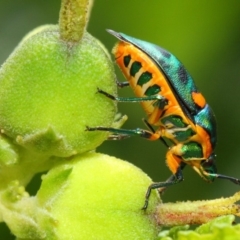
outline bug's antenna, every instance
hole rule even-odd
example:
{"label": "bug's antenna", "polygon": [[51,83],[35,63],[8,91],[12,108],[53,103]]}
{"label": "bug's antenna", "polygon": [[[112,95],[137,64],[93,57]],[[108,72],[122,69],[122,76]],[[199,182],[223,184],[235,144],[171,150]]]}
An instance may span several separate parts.
{"label": "bug's antenna", "polygon": [[220,174],[212,174],[210,175],[215,175],[216,178],[222,179],[226,179],[238,185],[240,185],[240,179],[239,179],[232,177]]}
{"label": "bug's antenna", "polygon": [[206,173],[207,176],[212,178],[213,179],[219,178],[220,179],[225,179],[230,181],[238,185],[240,185],[240,179],[229,176],[224,175],[215,173]]}

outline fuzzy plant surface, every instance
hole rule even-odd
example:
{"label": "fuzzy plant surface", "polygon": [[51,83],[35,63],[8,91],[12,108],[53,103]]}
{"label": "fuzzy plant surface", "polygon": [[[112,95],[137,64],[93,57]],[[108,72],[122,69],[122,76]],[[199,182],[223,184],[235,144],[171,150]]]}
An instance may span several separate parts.
{"label": "fuzzy plant surface", "polygon": [[107,53],[99,41],[85,31],[80,43],[67,43],[61,40],[58,26],[49,25],[38,28],[24,38],[0,69],[0,127],[1,131],[0,162],[2,169],[0,179],[0,188],[8,182],[17,178],[24,186],[34,173],[49,169],[53,162],[52,156],[69,157],[94,149],[106,139],[107,133],[89,133],[85,131],[87,125],[96,126],[105,124],[110,127],[113,123],[116,112],[116,104],[97,93],[97,88],[101,87],[116,95],[115,77],[112,64]]}
{"label": "fuzzy plant surface", "polygon": [[[198,204],[187,203],[188,208],[181,212],[182,205],[166,205],[162,203],[156,191],[152,191],[147,210],[143,211],[146,190],[153,181],[141,170],[128,162],[94,151],[109,135],[105,132],[86,132],[87,126],[99,126],[120,127],[127,117],[118,118],[116,103],[96,91],[99,88],[113,95],[117,94],[116,79],[112,62],[104,46],[94,37],[85,30],[89,16],[91,0],[62,0],[59,24],[40,26],[27,34],[0,68],[0,222],[5,222],[17,240],[89,240],[93,239],[104,240],[112,239],[121,240],[132,240],[209,239],[235,239],[239,234],[239,226],[232,226],[233,217],[229,216],[222,219],[218,219],[201,226],[192,232],[185,227],[175,227],[169,230],[160,231],[163,226],[178,225],[171,216],[182,218],[192,216],[191,211],[199,209]],[[30,196],[25,188],[35,174],[43,172],[41,185],[36,195]],[[227,207],[232,210],[224,212],[235,214],[239,211],[237,205],[231,204],[239,199],[240,194],[232,197]],[[162,222],[161,217],[169,222]]]}
{"label": "fuzzy plant surface", "polygon": [[63,159],[42,177],[42,184],[36,196],[29,197],[19,185],[13,183],[2,195],[2,206],[3,216],[9,227],[18,240],[27,239],[49,239],[54,240],[77,239],[120,239],[127,239],[132,240],[139,239],[156,239],[161,226],[155,224],[153,212],[154,206],[159,202],[159,198],[156,192],[152,194],[149,208],[147,212],[141,210],[146,189],[152,180],[141,170],[128,162],[102,154],[93,152],[74,156],[71,160],[67,159]]}

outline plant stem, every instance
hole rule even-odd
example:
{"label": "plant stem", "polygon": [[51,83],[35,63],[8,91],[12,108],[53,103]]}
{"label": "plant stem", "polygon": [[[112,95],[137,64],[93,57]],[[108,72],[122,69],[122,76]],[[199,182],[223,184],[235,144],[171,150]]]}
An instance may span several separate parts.
{"label": "plant stem", "polygon": [[207,222],[215,218],[220,216],[234,214],[232,215],[240,216],[240,206],[234,203],[240,200],[240,192],[238,192],[232,196],[228,198],[223,198],[211,200],[197,201],[192,201],[172,203],[168,203],[160,204],[157,208],[155,214],[155,218],[158,224],[159,225],[170,226],[190,224],[202,224]]}
{"label": "plant stem", "polygon": [[59,21],[60,35],[61,39],[67,42],[79,42],[82,38],[84,32],[88,22],[89,14],[91,9],[92,1],[90,0],[62,0],[60,12]]}

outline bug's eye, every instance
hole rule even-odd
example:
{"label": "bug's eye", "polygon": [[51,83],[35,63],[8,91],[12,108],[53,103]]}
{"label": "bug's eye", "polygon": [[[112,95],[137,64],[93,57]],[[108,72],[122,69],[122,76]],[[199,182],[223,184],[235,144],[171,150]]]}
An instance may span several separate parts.
{"label": "bug's eye", "polygon": [[203,160],[201,163],[201,165],[206,172],[211,173],[216,173],[217,171],[217,169],[215,163],[215,159],[216,155],[214,154],[212,154],[207,160]]}

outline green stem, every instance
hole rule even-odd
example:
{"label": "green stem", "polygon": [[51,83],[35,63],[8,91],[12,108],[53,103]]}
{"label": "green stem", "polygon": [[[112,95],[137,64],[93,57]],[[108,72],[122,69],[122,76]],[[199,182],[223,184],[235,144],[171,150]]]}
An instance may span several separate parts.
{"label": "green stem", "polygon": [[88,19],[91,8],[92,2],[91,0],[62,0],[59,19],[60,35],[62,40],[69,42],[78,42],[80,41],[82,37],[88,22]]}

